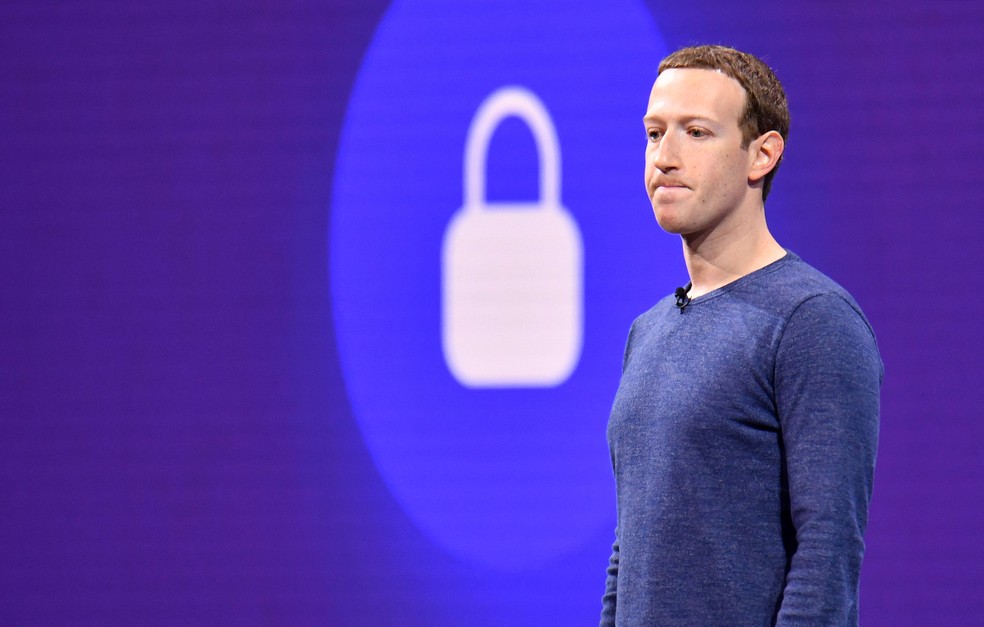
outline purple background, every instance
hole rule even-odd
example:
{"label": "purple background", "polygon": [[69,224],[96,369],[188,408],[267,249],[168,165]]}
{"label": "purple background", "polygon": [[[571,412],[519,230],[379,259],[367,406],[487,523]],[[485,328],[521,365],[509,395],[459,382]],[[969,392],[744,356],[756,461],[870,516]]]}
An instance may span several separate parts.
{"label": "purple background", "polygon": [[[350,0],[332,3],[182,2],[85,3],[9,1],[0,6],[0,585],[0,624],[199,624],[462,625],[547,624],[562,611],[595,621],[610,533],[570,557],[532,571],[507,576],[471,566],[434,548],[399,508],[376,473],[351,414],[337,363],[326,261],[333,164],[349,90],[385,3]],[[984,345],[984,107],[984,5],[972,1],[871,3],[867,7],[706,1],[649,4],[667,46],[720,41],[766,57],[786,84],[793,112],[793,135],[771,201],[784,212],[771,218],[781,242],[847,286],[876,327],[886,367],[880,449],[862,584],[862,622],[867,625],[973,624],[984,615],[984,439],[980,353]],[[561,581],[570,594],[538,598],[538,580]],[[649,211],[640,182],[640,211]]]}

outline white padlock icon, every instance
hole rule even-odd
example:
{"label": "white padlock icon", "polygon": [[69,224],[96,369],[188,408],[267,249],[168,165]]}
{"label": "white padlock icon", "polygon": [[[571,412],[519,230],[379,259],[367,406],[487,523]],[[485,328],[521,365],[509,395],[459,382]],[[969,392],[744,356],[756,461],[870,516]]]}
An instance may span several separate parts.
{"label": "white padlock icon", "polygon": [[[583,247],[579,228],[570,213],[561,205],[561,163],[559,143],[550,115],[535,94],[524,88],[512,86],[497,90],[481,104],[468,131],[464,161],[464,206],[454,215],[444,235],[442,251],[442,338],[444,357],[451,373],[462,384],[471,387],[550,387],[567,381],[579,361],[583,339]],[[492,134],[504,119],[514,115],[526,123],[534,135],[539,157],[539,201],[489,203],[486,198],[486,157]]]}

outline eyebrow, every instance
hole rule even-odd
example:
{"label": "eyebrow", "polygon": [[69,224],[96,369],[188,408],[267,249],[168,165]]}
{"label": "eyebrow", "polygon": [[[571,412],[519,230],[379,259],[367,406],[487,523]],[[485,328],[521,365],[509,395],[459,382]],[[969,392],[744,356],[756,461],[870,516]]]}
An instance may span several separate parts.
{"label": "eyebrow", "polygon": [[[717,125],[721,123],[712,118],[702,115],[690,114],[692,115],[686,115],[678,119],[684,124],[695,122],[702,122],[707,123],[710,125]],[[647,115],[642,118],[644,125],[646,124],[665,119],[661,116]]]}

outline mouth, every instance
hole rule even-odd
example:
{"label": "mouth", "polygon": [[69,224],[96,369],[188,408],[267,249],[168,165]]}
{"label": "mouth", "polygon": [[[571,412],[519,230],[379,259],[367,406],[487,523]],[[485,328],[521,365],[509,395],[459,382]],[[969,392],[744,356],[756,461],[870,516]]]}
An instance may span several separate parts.
{"label": "mouth", "polygon": [[651,189],[653,193],[658,191],[678,189],[689,189],[688,185],[681,181],[661,176],[657,176],[652,180]]}
{"label": "mouth", "polygon": [[666,188],[688,188],[688,186],[681,182],[673,180],[657,179],[655,182],[655,189]]}
{"label": "mouth", "polygon": [[672,182],[658,182],[652,189],[652,195],[661,194],[671,194],[680,192],[684,190],[689,190],[690,188],[682,183]]}

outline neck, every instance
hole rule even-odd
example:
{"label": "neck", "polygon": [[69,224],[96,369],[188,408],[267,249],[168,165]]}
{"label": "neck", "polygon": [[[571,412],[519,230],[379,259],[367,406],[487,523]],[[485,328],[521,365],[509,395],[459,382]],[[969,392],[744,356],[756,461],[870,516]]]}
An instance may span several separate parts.
{"label": "neck", "polygon": [[709,232],[682,236],[684,257],[692,285],[689,297],[694,298],[719,288],[782,258],[786,253],[769,231],[764,217],[764,208],[760,205],[744,219],[737,219],[728,224],[719,224]]}

